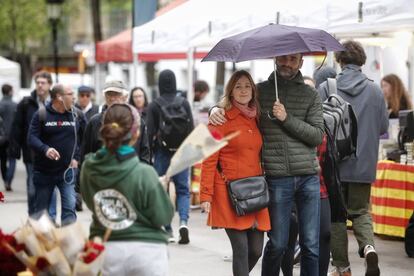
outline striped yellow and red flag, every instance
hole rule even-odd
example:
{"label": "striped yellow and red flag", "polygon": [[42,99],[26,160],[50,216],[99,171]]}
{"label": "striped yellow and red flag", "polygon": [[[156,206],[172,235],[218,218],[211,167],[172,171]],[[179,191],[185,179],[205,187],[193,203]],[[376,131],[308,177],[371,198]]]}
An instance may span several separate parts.
{"label": "striped yellow and red flag", "polygon": [[414,209],[414,166],[398,164],[385,161],[380,161],[377,166],[377,172],[376,181],[372,187],[371,192],[371,196],[372,212],[374,232],[378,234],[383,234],[392,236],[403,237],[405,236],[405,229],[408,224],[408,221]]}

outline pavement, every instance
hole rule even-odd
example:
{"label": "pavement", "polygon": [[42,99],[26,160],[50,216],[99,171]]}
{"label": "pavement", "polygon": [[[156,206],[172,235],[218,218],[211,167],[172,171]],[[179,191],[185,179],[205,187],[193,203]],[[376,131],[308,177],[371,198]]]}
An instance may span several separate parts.
{"label": "pavement", "polygon": [[[199,209],[192,209],[190,216],[189,226],[190,234],[190,244],[186,245],[180,245],[176,243],[171,243],[169,247],[170,265],[170,276],[228,276],[232,275],[231,262],[223,260],[232,255],[230,244],[224,230],[211,230],[206,224],[207,215],[201,213]],[[14,192],[4,192],[4,185],[0,185],[0,189],[5,195],[5,203],[0,203],[0,228],[7,233],[14,231],[26,221],[27,217],[27,205],[25,183],[25,173],[23,164],[18,161],[15,179],[12,185]],[[390,276],[414,276],[414,260],[407,257],[404,250],[404,242],[400,239],[375,236],[376,246],[379,256],[381,275]],[[357,243],[352,231],[348,231],[349,241],[349,254],[352,270],[354,276],[363,276],[365,271],[364,264],[364,260],[359,257],[357,253]],[[86,232],[87,231],[91,220],[91,215],[90,210],[85,210],[78,213],[78,219],[82,224]],[[250,274],[252,276],[259,276],[261,269],[261,259]],[[173,222],[175,234],[178,237],[178,219],[176,215]],[[294,275],[299,275],[300,267],[294,267]]]}

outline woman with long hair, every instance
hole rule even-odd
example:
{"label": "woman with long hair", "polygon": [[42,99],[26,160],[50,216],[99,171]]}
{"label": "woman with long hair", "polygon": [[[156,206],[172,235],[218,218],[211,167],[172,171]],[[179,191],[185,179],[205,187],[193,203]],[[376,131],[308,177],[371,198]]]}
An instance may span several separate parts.
{"label": "woman with long hair", "polygon": [[[242,70],[234,72],[227,84],[224,96],[218,105],[225,110],[226,123],[219,126],[208,125],[210,130],[226,135],[236,131],[241,131],[238,136],[229,141],[228,145],[207,159],[202,163],[200,198],[202,209],[208,213],[208,225],[214,228],[224,228],[231,243],[233,254],[233,272],[234,276],[248,275],[255,265],[262,254],[264,232],[270,229],[269,213],[267,208],[241,216],[237,216],[230,202],[227,192],[227,186],[224,178],[231,180],[253,176],[263,175],[260,156],[262,144],[262,137],[257,125],[259,114],[259,106],[257,102],[257,89],[250,75],[247,71]],[[221,172],[217,169],[219,165]]]}
{"label": "woman with long hair", "polygon": [[134,87],[131,91],[128,103],[136,108],[143,119],[145,122],[146,113],[146,109],[148,105],[148,99],[145,90],[141,87]]}
{"label": "woman with long hair", "polygon": [[404,86],[401,80],[396,74],[390,74],[383,77],[381,81],[381,87],[383,91],[386,101],[388,105],[389,114],[389,118],[398,118],[400,110],[412,109],[412,103],[407,91]]}
{"label": "woman with long hair", "polygon": [[81,172],[81,191],[84,201],[93,214],[90,229],[90,236],[104,236],[108,229],[112,229],[106,248],[103,270],[103,275],[168,275],[167,236],[162,226],[170,223],[174,214],[172,203],[159,181],[156,171],[150,166],[139,161],[133,146],[139,137],[140,121],[139,115],[135,108],[127,104],[121,104],[115,103],[106,110],[100,132],[104,146],[95,153],[88,154],[83,164]]}

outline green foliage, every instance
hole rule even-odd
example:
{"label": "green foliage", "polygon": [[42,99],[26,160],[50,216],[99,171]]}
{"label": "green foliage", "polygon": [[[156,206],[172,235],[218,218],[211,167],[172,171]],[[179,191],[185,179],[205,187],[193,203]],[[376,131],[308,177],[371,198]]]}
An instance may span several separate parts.
{"label": "green foliage", "polygon": [[23,53],[27,51],[27,46],[29,41],[33,41],[40,40],[44,37],[48,30],[47,25],[45,0],[2,0],[2,4],[0,7],[0,44],[3,48],[8,49],[13,52],[19,52]]}
{"label": "green foliage", "polygon": [[[10,52],[12,55],[17,53],[26,54],[33,48],[45,47],[49,42],[50,31],[50,27],[47,16],[46,0],[1,0],[0,11],[0,48]],[[79,10],[81,1],[79,0],[66,0],[62,8],[62,18],[70,14],[75,14]]]}

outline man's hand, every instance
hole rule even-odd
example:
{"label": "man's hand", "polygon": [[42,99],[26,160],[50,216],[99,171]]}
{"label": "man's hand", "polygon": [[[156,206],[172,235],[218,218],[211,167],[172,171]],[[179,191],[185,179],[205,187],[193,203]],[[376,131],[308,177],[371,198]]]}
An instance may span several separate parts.
{"label": "man's hand", "polygon": [[222,108],[217,107],[213,107],[210,114],[209,119],[209,123],[211,123],[213,125],[221,125],[225,123],[227,121],[224,115],[225,115],[225,110]]}
{"label": "man's hand", "polygon": [[60,155],[58,151],[57,150],[53,148],[49,148],[46,153],[46,157],[53,160],[57,160],[56,161],[60,159]]}
{"label": "man's hand", "polygon": [[78,161],[74,159],[73,158],[70,164],[70,167],[73,168],[78,168]]}
{"label": "man's hand", "polygon": [[274,103],[272,111],[275,118],[276,117],[279,121],[284,122],[286,120],[287,114],[284,105],[280,103],[279,99]]}
{"label": "man's hand", "polygon": [[208,213],[210,212],[211,204],[210,202],[202,202],[201,205],[202,212]]}

